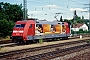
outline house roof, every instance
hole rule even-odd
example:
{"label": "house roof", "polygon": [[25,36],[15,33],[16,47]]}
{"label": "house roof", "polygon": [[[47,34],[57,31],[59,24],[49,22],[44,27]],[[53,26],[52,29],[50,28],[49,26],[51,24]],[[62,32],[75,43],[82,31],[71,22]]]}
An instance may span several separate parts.
{"label": "house roof", "polygon": [[79,24],[73,24],[73,28],[79,28],[85,24],[81,23],[83,24],[77,23]]}

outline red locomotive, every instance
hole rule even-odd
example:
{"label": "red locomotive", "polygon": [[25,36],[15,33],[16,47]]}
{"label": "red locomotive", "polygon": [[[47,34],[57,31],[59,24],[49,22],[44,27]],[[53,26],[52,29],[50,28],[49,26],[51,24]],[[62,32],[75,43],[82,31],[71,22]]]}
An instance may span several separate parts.
{"label": "red locomotive", "polygon": [[24,21],[17,21],[13,29],[12,36],[12,41],[17,42],[26,42],[31,40],[31,41],[40,39],[55,38],[68,38],[70,35],[70,31],[69,24],[66,22],[56,22],[42,21],[27,20],[22,20]]}

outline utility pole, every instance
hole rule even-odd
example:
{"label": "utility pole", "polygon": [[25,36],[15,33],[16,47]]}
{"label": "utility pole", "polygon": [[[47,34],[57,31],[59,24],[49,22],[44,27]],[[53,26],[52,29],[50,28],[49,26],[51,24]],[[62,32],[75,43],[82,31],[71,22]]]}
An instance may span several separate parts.
{"label": "utility pole", "polygon": [[75,29],[74,34],[76,34],[76,18],[77,14],[75,9],[74,11],[74,15],[73,20],[74,18],[74,23]]}
{"label": "utility pole", "polygon": [[23,19],[26,20],[27,18],[27,0],[23,0]]}
{"label": "utility pole", "polygon": [[85,4],[83,5],[88,5],[89,7],[85,7],[85,8],[89,8],[89,31],[90,31],[90,2],[89,4]]}
{"label": "utility pole", "polygon": [[74,25],[76,22],[75,19],[76,21],[76,17],[77,15],[76,10],[74,10],[74,18],[73,16],[74,20]]}

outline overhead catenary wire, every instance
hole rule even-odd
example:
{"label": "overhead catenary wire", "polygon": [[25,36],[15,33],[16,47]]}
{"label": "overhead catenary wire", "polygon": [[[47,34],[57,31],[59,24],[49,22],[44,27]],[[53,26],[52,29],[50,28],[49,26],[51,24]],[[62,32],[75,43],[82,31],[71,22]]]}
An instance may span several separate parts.
{"label": "overhead catenary wire", "polygon": [[[58,10],[59,13],[59,7],[60,9],[61,7],[60,12],[64,10],[65,10],[65,15],[70,13],[68,12],[70,9],[71,7],[71,5],[67,4],[63,5],[58,5],[58,8],[52,8],[51,6],[47,7],[43,7],[46,5],[56,5],[54,2],[54,4],[50,2],[46,1],[38,0],[30,0],[34,2],[33,3],[35,2],[39,4],[41,4],[41,6],[40,6],[35,7],[34,5],[34,10],[32,11],[40,11],[38,10],[42,11],[46,11],[54,9]],[[73,8],[73,6],[77,6],[75,8],[78,6],[75,5],[81,5],[86,3],[82,2],[78,2],[74,0],[70,0],[69,2],[74,3],[72,6]],[[65,9],[68,9],[68,11],[67,10]],[[48,14],[47,12],[46,14]],[[58,1],[58,3],[59,3],[59,2]],[[62,8],[63,8],[63,9],[62,10]],[[55,11],[55,13],[56,13],[56,12]],[[63,13],[64,13],[64,12],[63,11]]]}

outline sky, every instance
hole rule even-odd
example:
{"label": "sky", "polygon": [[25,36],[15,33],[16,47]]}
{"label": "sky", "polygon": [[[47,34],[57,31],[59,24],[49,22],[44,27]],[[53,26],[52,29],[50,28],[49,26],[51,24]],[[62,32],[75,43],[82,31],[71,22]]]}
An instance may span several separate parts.
{"label": "sky", "polygon": [[[27,4],[28,14],[29,16],[27,17],[32,18],[36,18],[41,19],[39,20],[45,19],[49,21],[56,20],[54,17],[56,16],[56,13],[62,13],[58,15],[57,18],[57,19],[61,19],[60,18],[62,15],[63,19],[72,19],[74,15],[74,10],[78,11],[77,12],[77,15],[80,17],[83,15],[85,19],[89,19],[89,12],[81,12],[83,11],[87,11],[90,9],[84,7],[89,7],[89,5],[85,5],[85,4],[89,4],[90,2],[90,0],[27,0]],[[0,2],[5,2],[13,4],[23,4],[23,0],[0,0]]]}

